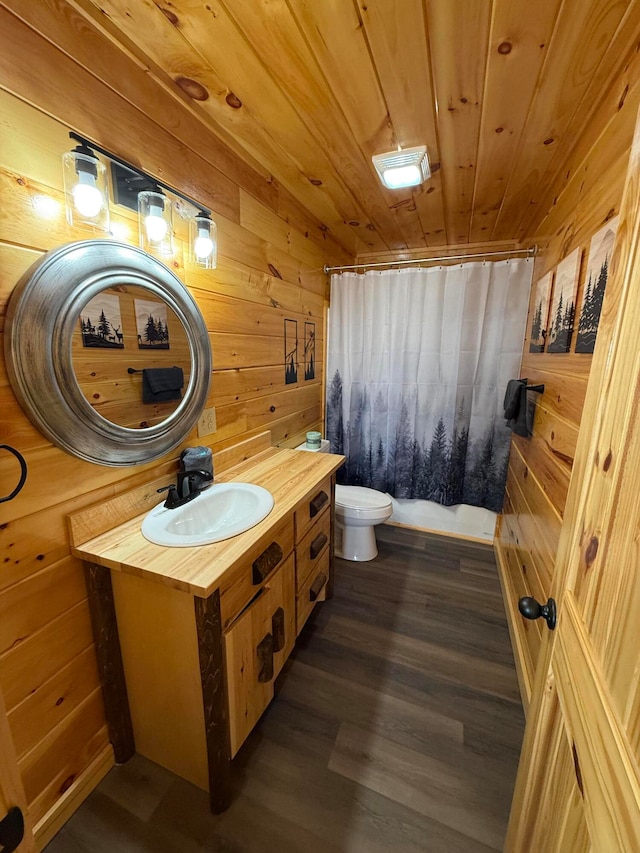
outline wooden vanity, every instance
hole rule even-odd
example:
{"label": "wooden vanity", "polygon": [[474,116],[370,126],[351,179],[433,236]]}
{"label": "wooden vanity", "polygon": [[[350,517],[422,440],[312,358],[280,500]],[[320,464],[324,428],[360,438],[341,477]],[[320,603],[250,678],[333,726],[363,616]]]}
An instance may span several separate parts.
{"label": "wooden vanity", "polygon": [[156,489],[168,481],[164,477],[68,517],[72,552],[85,562],[89,599],[108,722],[117,762],[124,762],[136,751],[210,792],[211,810],[218,813],[229,806],[231,761],[273,697],[274,683],[315,604],[331,595],[335,472],[343,462],[343,456],[270,448],[268,432],[215,455],[216,482],[250,482],[267,488],[276,499],[272,512],[255,527],[231,539],[200,547],[172,548],[153,545],[140,534],[142,518],[159,501]]}

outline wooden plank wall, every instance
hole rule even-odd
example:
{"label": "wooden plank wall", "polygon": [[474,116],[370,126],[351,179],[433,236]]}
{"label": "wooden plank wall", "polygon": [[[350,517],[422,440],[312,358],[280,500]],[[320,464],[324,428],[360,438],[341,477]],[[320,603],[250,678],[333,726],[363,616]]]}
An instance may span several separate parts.
{"label": "wooden plank wall", "polygon": [[450,258],[445,263],[459,263],[460,259],[468,255],[482,255],[493,252],[507,252],[515,249],[526,248],[526,244],[521,244],[514,240],[504,240],[502,241],[492,241],[444,245],[434,247],[408,248],[402,251],[362,252],[358,254],[356,263],[368,265],[378,263],[388,264],[393,268],[394,263],[400,261],[414,261],[425,259],[429,262],[439,262],[438,258]]}
{"label": "wooden plank wall", "polygon": [[[322,265],[349,262],[351,256],[268,174],[238,156],[193,118],[188,106],[152,84],[142,67],[96,30],[72,15],[57,18],[56,35],[62,46],[4,11],[0,11],[6,49],[0,58],[0,333],[10,293],[19,276],[47,249],[93,234],[66,224],[62,202],[61,154],[70,147],[67,130],[73,129],[157,175],[212,209],[219,233],[219,267],[213,272],[188,267],[182,228],[170,266],[183,279],[203,310],[215,358],[210,404],[216,407],[218,432],[207,436],[190,435],[183,446],[206,443],[218,450],[270,428],[274,443],[291,447],[303,440],[306,429],[323,429],[322,394],[326,281]],[[111,759],[98,680],[81,564],[70,556],[65,515],[157,476],[173,479],[180,447],[161,461],[131,469],[106,468],[85,462],[54,447],[36,431],[15,401],[0,355],[0,436],[25,456],[30,474],[19,497],[1,506],[0,537],[0,681],[32,820],[42,843],[62,813],[86,793],[87,784],[108,770]],[[284,318],[297,319],[300,339],[305,320],[317,324],[316,379],[284,384]],[[138,242],[135,216],[121,207],[113,210],[124,241]],[[5,452],[0,457],[0,492],[8,492],[17,478],[17,466]],[[64,52],[73,43],[84,57],[88,43],[97,61],[92,70]],[[32,202],[41,195],[59,205],[49,219],[37,215]],[[101,74],[126,80],[127,97],[120,95]]]}
{"label": "wooden plank wall", "polygon": [[[529,353],[529,337],[524,342],[521,376],[546,387],[538,402],[532,439],[513,437],[505,504],[497,534],[496,547],[525,708],[529,700],[543,629],[542,620],[527,622],[516,611],[519,597],[531,594],[544,603],[550,594],[555,560],[592,358],[585,354],[575,354],[575,334],[568,354]],[[583,249],[576,315],[580,312],[590,240],[593,234],[618,212],[637,110],[640,103],[640,58],[635,48],[614,79],[609,81],[588,131],[576,141],[570,160],[556,176],[553,194],[537,212],[531,213],[533,239],[541,249],[534,270],[532,297],[536,281],[577,248]],[[530,331],[532,304],[526,329]]]}

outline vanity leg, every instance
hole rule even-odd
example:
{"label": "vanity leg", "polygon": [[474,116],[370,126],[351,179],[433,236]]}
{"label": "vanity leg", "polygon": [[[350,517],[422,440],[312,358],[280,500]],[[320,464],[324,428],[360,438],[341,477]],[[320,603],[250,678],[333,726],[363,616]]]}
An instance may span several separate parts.
{"label": "vanity leg", "polygon": [[335,497],[336,475],[331,476],[331,501],[330,510],[331,514],[330,531],[329,558],[328,578],[325,590],[325,600],[329,600],[333,597],[334,591],[334,582],[335,560],[334,554],[335,542]]}
{"label": "vanity leg", "polygon": [[212,813],[217,814],[226,810],[231,803],[231,761],[227,693],[224,663],[224,642],[219,591],[217,590],[206,599],[194,597],[195,615],[198,639],[200,670],[202,688],[209,777],[210,808]]}
{"label": "vanity leg", "polygon": [[99,565],[85,562],[84,566],[90,614],[96,650],[96,654],[110,739],[113,747],[116,763],[125,763],[135,754],[135,744],[123,666],[115,609],[110,569]]}

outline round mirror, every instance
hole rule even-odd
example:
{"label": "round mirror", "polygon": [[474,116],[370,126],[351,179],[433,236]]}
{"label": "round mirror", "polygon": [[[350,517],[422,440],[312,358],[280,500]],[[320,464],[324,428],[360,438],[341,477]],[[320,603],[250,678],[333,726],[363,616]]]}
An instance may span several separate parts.
{"label": "round mirror", "polygon": [[22,277],[11,295],[6,317],[5,344],[8,375],[17,398],[34,425],[59,447],[88,461],[113,466],[134,465],[160,457],[182,442],[193,428],[207,400],[211,374],[211,353],[206,326],[197,305],[182,282],[162,263],[138,248],[108,240],[90,240],[68,244],[43,255]]}

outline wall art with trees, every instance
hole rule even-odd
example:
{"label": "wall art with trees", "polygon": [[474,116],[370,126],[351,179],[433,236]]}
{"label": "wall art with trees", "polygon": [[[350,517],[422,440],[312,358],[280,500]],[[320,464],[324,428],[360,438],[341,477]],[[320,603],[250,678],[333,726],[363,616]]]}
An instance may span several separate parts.
{"label": "wall art with trees", "polygon": [[284,354],[285,384],[295,384],[298,380],[298,324],[296,320],[288,319],[284,319]]}
{"label": "wall art with trees", "polygon": [[122,317],[119,296],[104,291],[99,293],[94,297],[82,308],[80,319],[83,347],[94,348],[123,349]]}
{"label": "wall art with trees", "polygon": [[143,349],[170,349],[169,330],[167,315],[167,307],[165,303],[152,300],[134,299],[138,341],[138,348]]}
{"label": "wall art with trees", "polygon": [[553,277],[553,271],[550,271],[540,278],[536,284],[535,295],[532,313],[532,318],[530,330],[530,336],[529,352],[534,353],[543,352],[548,332],[549,307]]}
{"label": "wall art with trees", "polygon": [[593,353],[594,351],[600,317],[619,217],[615,217],[603,226],[591,239],[585,279],[585,285],[577,332],[575,353]]}
{"label": "wall art with trees", "polygon": [[552,304],[547,337],[547,353],[566,353],[570,351],[574,328],[575,310],[582,249],[577,247],[572,253],[559,263],[556,270]]}

